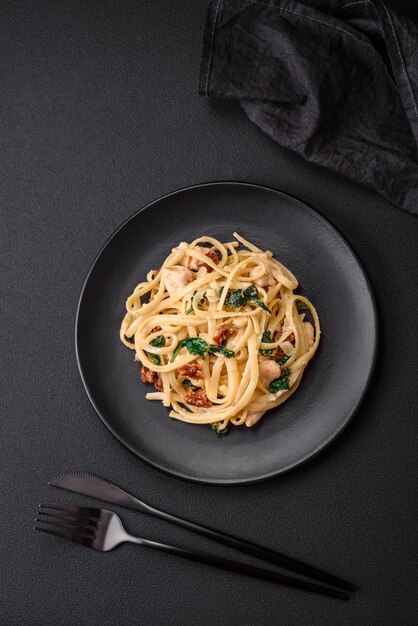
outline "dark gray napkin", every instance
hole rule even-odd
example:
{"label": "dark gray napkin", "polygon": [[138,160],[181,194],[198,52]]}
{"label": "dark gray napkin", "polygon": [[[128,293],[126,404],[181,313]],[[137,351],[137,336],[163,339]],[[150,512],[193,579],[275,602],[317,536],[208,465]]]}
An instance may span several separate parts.
{"label": "dark gray napkin", "polygon": [[199,91],[200,95],[239,99],[249,118],[276,141],[300,154],[308,160],[329,168],[377,192],[395,204],[418,215],[418,23],[388,8],[379,0],[305,0],[298,2],[291,0],[213,0],[209,6],[205,28]]}

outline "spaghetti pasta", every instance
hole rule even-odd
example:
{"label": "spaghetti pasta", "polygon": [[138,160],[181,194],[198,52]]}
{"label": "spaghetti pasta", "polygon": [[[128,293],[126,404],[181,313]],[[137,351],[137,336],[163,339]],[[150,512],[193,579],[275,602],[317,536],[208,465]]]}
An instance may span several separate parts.
{"label": "spaghetti pasta", "polygon": [[234,232],[235,241],[223,243],[211,237],[200,237],[189,244],[183,242],[170,253],[159,270],[149,270],[145,281],[138,284],[126,302],[126,312],[120,328],[120,339],[129,348],[135,351],[135,360],[141,362],[141,380],[154,384],[156,391],[146,394],[148,400],[159,400],[167,407],[171,407],[170,416],[179,420],[195,424],[210,424],[220,433],[226,432],[229,425],[252,427],[269,410],[283,403],[297,390],[305,369],[317,350],[320,338],[320,322],[315,308],[306,297],[293,293],[298,286],[297,278],[268,251],[263,251]]}

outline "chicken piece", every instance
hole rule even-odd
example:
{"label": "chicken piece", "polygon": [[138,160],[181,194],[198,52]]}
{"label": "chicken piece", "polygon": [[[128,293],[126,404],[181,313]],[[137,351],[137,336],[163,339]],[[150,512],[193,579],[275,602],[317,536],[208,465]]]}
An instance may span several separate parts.
{"label": "chicken piece", "polygon": [[218,327],[213,339],[214,343],[219,346],[224,346],[229,338],[236,334],[237,330],[226,324],[223,324]]}
{"label": "chicken piece", "polygon": [[[189,248],[189,244],[186,242],[181,242],[178,246],[172,249],[173,253],[186,250]],[[184,254],[182,258],[178,261],[178,264],[186,268],[188,268],[189,264],[189,261],[190,257],[186,254]]]}
{"label": "chicken piece", "polygon": [[184,287],[193,279],[193,275],[191,271],[185,267],[179,266],[173,266],[171,267],[163,268],[161,274],[165,284],[166,289],[170,297],[174,295],[180,290]]}
{"label": "chicken piece", "polygon": [[[194,271],[196,271],[201,267],[205,267],[208,272],[212,272],[213,268],[199,259],[191,257],[189,263],[189,268]],[[209,257],[214,264],[219,264],[219,258],[214,250],[208,250],[200,246],[196,246],[194,249],[199,252]]]}
{"label": "chicken piece", "polygon": [[[189,257],[188,261],[189,267],[191,270],[196,271],[201,267],[205,264],[204,263],[198,259],[197,259],[193,257]],[[194,250],[197,252],[204,254],[206,253],[206,251],[203,247],[199,246],[195,246]]]}
{"label": "chicken piece", "polygon": [[268,388],[271,382],[275,379],[281,377],[281,368],[279,364],[272,360],[267,360],[259,363],[259,378],[261,383],[264,387]]}
{"label": "chicken piece", "polygon": [[[256,286],[263,287],[270,286],[275,284],[275,280],[272,273],[270,269],[267,269],[267,272],[253,281]],[[258,273],[258,269],[259,268],[255,267],[250,270],[249,276],[252,277]]]}
{"label": "chicken piece", "polygon": [[311,323],[309,322],[304,322],[305,329],[307,333],[308,343],[308,347],[312,347],[314,343],[314,329]]}
{"label": "chicken piece", "polygon": [[265,411],[259,411],[257,412],[249,412],[246,417],[245,424],[247,427],[251,427],[257,423],[265,413]]}
{"label": "chicken piece", "polygon": [[211,402],[207,399],[206,391],[203,389],[194,390],[190,388],[186,391],[184,398],[185,402],[190,405],[198,407],[207,407],[211,406]]}
{"label": "chicken piece", "polygon": [[202,365],[196,362],[191,362],[193,363],[183,365],[177,369],[178,375],[191,378],[195,380],[203,379],[202,369]]}

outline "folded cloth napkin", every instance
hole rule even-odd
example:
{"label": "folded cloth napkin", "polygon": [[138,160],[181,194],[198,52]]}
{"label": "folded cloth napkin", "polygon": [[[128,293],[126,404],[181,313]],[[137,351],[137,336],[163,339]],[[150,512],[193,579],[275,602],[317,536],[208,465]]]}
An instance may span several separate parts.
{"label": "folded cloth napkin", "polygon": [[248,117],[278,143],[300,154],[308,160],[329,168],[377,192],[405,210],[418,214],[418,23],[388,8],[379,0],[215,0],[210,3],[206,20],[199,88],[200,95],[239,99]]}

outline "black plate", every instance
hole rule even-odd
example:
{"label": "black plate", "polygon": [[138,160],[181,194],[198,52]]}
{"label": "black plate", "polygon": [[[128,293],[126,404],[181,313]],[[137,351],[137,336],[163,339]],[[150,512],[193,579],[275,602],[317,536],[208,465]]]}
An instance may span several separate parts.
{"label": "black plate", "polygon": [[[116,231],[98,255],[87,277],[80,299],[76,324],[76,346],[79,369],[90,400],[104,423],[118,439],[143,460],[175,476],[205,483],[234,484],[259,481],[289,470],[314,456],[342,431],[359,405],[370,379],[376,354],[377,330],[375,306],[369,283],[356,256],[338,232],[312,209],[294,198],[269,188],[243,183],[224,182],[198,185],[171,193],[153,202],[135,214]],[[168,411],[161,403],[145,399],[146,387],[140,380],[138,364],[133,362],[133,353],[120,343],[118,335],[126,298],[152,267],[157,269],[174,246],[202,235],[211,235],[222,241],[230,241],[235,230],[263,249],[268,249],[299,278],[301,292],[309,297],[318,310],[323,332],[319,350],[305,372],[300,388],[285,404],[269,412],[255,428],[232,428],[228,435],[218,438],[209,426],[191,425],[168,418]]]}

